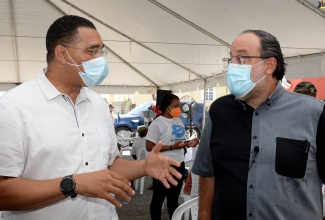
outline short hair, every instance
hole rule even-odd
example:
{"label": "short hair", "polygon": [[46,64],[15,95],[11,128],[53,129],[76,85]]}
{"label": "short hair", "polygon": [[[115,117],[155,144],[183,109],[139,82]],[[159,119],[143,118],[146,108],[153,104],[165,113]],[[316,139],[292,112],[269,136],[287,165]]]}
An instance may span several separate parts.
{"label": "short hair", "polygon": [[173,94],[168,94],[164,96],[160,104],[159,109],[161,111],[164,113],[165,112],[167,108],[174,99],[178,99],[179,101],[179,97]]}
{"label": "short hair", "polygon": [[84,18],[78,16],[72,15],[67,15],[61,17],[55,21],[54,22],[49,28],[46,35],[47,63],[50,63],[54,58],[54,51],[56,46],[59,45],[66,45],[75,42],[78,38],[78,28],[83,27],[91,28],[96,30],[96,28],[92,22]]}
{"label": "short hair", "polygon": [[147,132],[148,132],[148,128],[146,126],[143,126],[139,127],[137,131],[139,135],[141,138],[146,136]]}
{"label": "short hair", "polygon": [[316,95],[317,93],[317,92],[316,88],[313,83],[304,81],[305,82],[301,82],[297,84],[294,90],[294,92],[299,93],[309,94],[313,94]]}
{"label": "short hair", "polygon": [[276,68],[273,73],[272,76],[278,80],[282,80],[282,79],[285,74],[286,68],[286,64],[284,63],[284,59],[282,51],[279,43],[277,39],[272,35],[271,34],[261,30],[245,30],[241,33],[243,34],[248,33],[252,33],[259,37],[260,39],[261,51],[261,55],[259,56],[266,57],[273,57],[277,60],[277,64]]}

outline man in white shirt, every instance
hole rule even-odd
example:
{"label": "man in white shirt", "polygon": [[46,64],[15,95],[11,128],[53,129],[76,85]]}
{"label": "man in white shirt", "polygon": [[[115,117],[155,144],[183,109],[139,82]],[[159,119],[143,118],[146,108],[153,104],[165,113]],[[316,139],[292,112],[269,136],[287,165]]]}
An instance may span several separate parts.
{"label": "man in white shirt", "polygon": [[7,210],[3,212],[4,220],[76,219],[80,220],[97,219],[118,219],[114,206],[121,207],[121,203],[116,197],[129,201],[134,192],[131,188],[129,181],[145,175],[149,175],[160,180],[168,188],[177,183],[174,177],[181,179],[181,175],[171,166],[181,166],[178,162],[160,154],[161,143],[154,148],[145,160],[130,161],[120,158],[113,123],[108,113],[108,106],[100,96],[86,87],[100,84],[108,74],[108,67],[104,57],[107,51],[97,30],[91,22],[83,18],[73,15],[60,17],[50,27],[46,36],[47,58],[48,65],[37,78],[29,81],[7,92],[0,100],[0,210]]}

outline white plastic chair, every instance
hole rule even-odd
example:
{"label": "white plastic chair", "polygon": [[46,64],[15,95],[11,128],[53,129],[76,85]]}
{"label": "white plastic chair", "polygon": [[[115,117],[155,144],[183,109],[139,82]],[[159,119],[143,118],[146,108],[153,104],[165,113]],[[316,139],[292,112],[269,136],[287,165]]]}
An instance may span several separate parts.
{"label": "white plastic chair", "polygon": [[[136,158],[141,158],[141,156],[143,153],[143,151],[146,157],[147,157],[148,152],[147,151],[145,145],[144,147],[140,147],[142,148],[138,151],[136,156],[138,157]],[[144,184],[145,176],[144,176],[140,178],[140,194],[143,194],[144,186]],[[135,190],[139,189],[138,188],[139,183],[139,179],[136,179],[134,185],[135,183]]]}
{"label": "white plastic chair", "polygon": [[[191,174],[192,183],[190,195],[185,193],[184,194],[184,190],[185,182],[183,185],[180,195],[184,200],[184,202],[186,202],[198,196],[199,194],[199,176],[196,175],[192,173],[191,172],[191,169],[194,162],[194,160],[187,160],[189,161],[185,161],[185,166],[187,170],[188,168],[188,178],[190,178],[190,172]],[[185,220],[189,219],[189,210],[186,210],[184,214],[184,218]]]}
{"label": "white plastic chair", "polygon": [[[186,202],[198,196],[199,194],[199,176],[192,173],[191,172],[192,184],[191,190],[190,194],[185,194],[184,191],[185,182],[183,185],[180,195],[184,200],[184,202]],[[186,210],[184,214],[184,219],[187,220],[189,219],[189,210]],[[190,170],[189,171],[190,173]],[[189,176],[188,177],[189,179]]]}
{"label": "white plastic chair", "polygon": [[131,150],[130,141],[132,140],[133,132],[129,131],[121,130],[117,135],[117,140],[120,145],[120,152],[121,156],[123,156],[123,152],[128,151],[130,156],[131,154]]}
{"label": "white plastic chair", "polygon": [[[193,220],[197,220],[198,218],[198,209],[199,197],[196,197],[180,205],[174,212],[171,220],[181,220],[184,213],[186,211],[190,209],[191,211],[191,219]],[[188,220],[188,218],[184,218],[184,220]]]}
{"label": "white plastic chair", "polygon": [[185,169],[186,167],[189,171],[190,170],[194,162],[194,159],[190,159],[192,160],[188,160],[184,162],[185,166]]}

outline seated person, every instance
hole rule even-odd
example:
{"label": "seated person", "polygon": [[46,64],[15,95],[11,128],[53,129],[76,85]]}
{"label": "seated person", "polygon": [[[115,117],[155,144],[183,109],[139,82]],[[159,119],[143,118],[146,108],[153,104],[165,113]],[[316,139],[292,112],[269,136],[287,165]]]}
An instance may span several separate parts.
{"label": "seated person", "polygon": [[145,136],[147,135],[148,129],[146,126],[142,126],[138,128],[138,131],[137,131],[140,137],[141,138],[137,140],[133,143],[131,152],[132,156],[135,160],[140,159],[138,160],[144,159],[146,158],[146,154],[143,152],[144,153],[140,155],[140,158],[137,158],[137,155],[141,148],[145,148],[146,146],[146,141]]}
{"label": "seated person", "polygon": [[[140,137],[141,138],[137,140],[133,143],[131,151],[132,156],[136,161],[137,159],[141,160],[146,158],[146,153],[144,152],[142,152],[141,156],[140,154],[140,158],[137,158],[137,155],[141,148],[145,148],[146,144],[146,141],[145,136],[147,135],[148,129],[146,126],[140,126],[137,131]],[[134,181],[131,181],[131,186],[134,190]]]}

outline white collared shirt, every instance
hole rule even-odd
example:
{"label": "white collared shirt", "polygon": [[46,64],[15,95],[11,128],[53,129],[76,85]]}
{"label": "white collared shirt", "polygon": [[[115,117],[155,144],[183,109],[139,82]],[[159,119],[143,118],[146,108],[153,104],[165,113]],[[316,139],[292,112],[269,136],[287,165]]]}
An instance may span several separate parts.
{"label": "white collared shirt", "polygon": [[[67,175],[91,172],[106,169],[114,160],[119,155],[114,128],[107,105],[101,96],[87,88],[82,88],[74,105],[67,95],[61,94],[49,81],[44,74],[45,70],[35,79],[27,82],[7,92],[0,100],[0,176],[6,176],[26,178],[38,180],[44,180],[63,177]],[[79,195],[72,200],[70,197],[48,206],[34,211],[4,211],[4,219],[26,220],[51,219],[76,219],[80,220],[95,219],[118,219],[114,206],[105,200],[90,198]]]}

